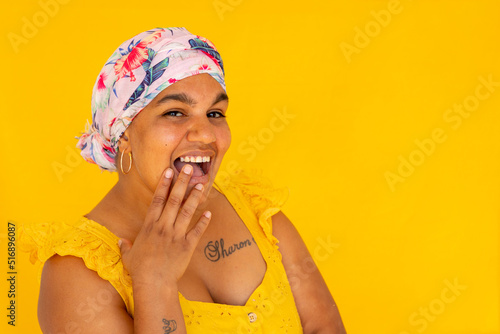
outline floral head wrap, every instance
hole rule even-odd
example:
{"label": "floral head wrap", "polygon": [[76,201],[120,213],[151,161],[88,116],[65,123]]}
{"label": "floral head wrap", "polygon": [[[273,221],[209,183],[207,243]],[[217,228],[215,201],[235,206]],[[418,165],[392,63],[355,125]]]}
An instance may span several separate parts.
{"label": "floral head wrap", "polygon": [[101,71],[93,88],[92,101],[92,126],[87,122],[86,131],[78,139],[77,147],[81,150],[82,157],[87,161],[98,165],[101,170],[116,171],[115,161],[118,140],[137,114],[163,90],[175,82],[184,78],[198,74],[207,73],[220,83],[225,91],[224,72],[222,60],[214,45],[207,39],[190,33],[184,28],[158,28],[141,33],[123,43],[108,60]]}

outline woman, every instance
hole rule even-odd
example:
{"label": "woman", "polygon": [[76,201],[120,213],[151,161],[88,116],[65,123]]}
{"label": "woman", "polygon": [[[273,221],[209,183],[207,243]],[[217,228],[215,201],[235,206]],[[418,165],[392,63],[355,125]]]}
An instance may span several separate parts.
{"label": "woman", "polygon": [[75,224],[43,224],[37,227],[22,227],[22,242],[32,253],[32,260],[44,263],[39,302],[39,322],[44,333],[272,333],[345,333],[339,313],[325,283],[310,256],[296,229],[279,209],[285,198],[280,190],[272,189],[265,182],[242,173],[224,181],[215,178],[230,143],[230,131],[225,118],[228,106],[222,59],[211,42],[182,28],[158,28],[140,34],[122,44],[109,59],[97,79],[92,98],[93,123],[77,144],[85,159],[105,170],[118,172],[119,180],[98,205]]}

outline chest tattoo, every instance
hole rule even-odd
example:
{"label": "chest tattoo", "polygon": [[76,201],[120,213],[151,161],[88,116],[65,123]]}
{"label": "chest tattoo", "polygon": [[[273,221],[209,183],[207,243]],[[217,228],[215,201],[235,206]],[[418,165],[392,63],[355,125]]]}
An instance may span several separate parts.
{"label": "chest tattoo", "polygon": [[255,241],[253,238],[242,241],[238,243],[235,243],[229,246],[225,245],[224,239],[220,238],[219,240],[213,241],[208,242],[204,249],[204,253],[207,259],[213,262],[216,262],[220,260],[229,256],[238,250],[252,245]]}

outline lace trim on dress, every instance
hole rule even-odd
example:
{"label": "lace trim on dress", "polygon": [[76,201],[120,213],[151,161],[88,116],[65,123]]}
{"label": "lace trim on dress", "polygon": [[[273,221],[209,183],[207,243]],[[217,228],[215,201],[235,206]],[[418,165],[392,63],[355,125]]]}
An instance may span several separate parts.
{"label": "lace trim on dress", "polygon": [[82,258],[86,267],[96,272],[102,278],[110,282],[121,296],[125,303],[129,312],[132,312],[130,300],[131,296],[127,295],[127,289],[131,289],[132,283],[129,275],[125,274],[119,249],[117,244],[118,238],[102,226],[82,216],[82,219],[73,225],[62,222],[39,223],[26,225],[22,224],[19,229],[20,249],[30,253],[30,259],[31,263],[40,265],[38,279],[41,280],[42,265],[51,257],[56,254],[63,256],[69,255]]}
{"label": "lace trim on dress", "polygon": [[289,191],[288,187],[274,188],[269,179],[263,176],[261,171],[254,170],[248,171],[239,170],[232,176],[228,178],[221,177],[215,184],[223,189],[227,189],[239,191],[243,196],[250,208],[254,213],[267,238],[276,249],[279,247],[275,244],[279,241],[272,235],[272,216],[280,211],[282,207],[289,197]]}

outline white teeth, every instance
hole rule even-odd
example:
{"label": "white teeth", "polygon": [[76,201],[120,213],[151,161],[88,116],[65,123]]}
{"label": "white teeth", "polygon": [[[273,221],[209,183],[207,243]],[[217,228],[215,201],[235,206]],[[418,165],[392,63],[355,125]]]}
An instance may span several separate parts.
{"label": "white teeth", "polygon": [[208,156],[188,156],[184,157],[180,157],[180,161],[183,162],[194,162],[199,163],[206,162],[210,162],[210,157]]}

